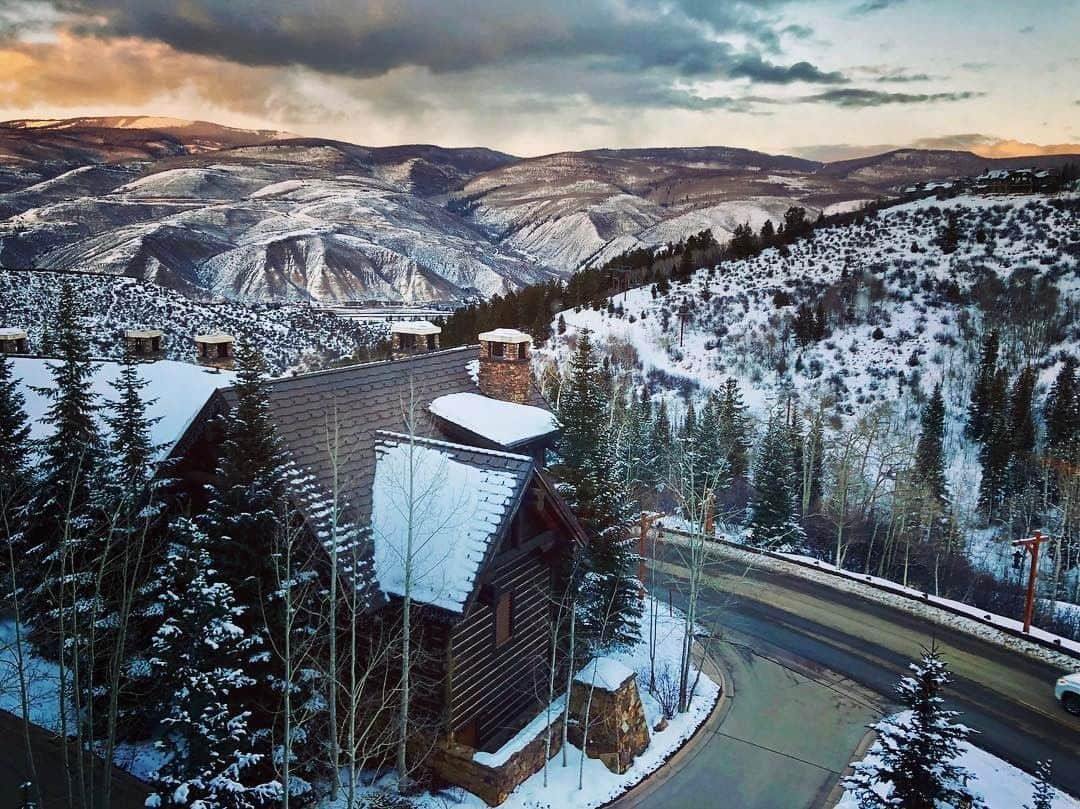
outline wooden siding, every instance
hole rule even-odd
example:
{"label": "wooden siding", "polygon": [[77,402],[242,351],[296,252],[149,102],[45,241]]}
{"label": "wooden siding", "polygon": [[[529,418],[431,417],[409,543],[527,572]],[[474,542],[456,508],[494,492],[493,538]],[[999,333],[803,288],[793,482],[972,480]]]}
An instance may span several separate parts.
{"label": "wooden siding", "polygon": [[551,610],[551,572],[537,553],[516,553],[511,551],[494,561],[486,582],[493,592],[511,592],[513,600],[513,636],[506,644],[495,648],[495,610],[490,598],[478,600],[451,636],[450,728],[456,733],[474,721],[480,746],[512,729],[512,724],[524,711],[546,696],[546,676]]}

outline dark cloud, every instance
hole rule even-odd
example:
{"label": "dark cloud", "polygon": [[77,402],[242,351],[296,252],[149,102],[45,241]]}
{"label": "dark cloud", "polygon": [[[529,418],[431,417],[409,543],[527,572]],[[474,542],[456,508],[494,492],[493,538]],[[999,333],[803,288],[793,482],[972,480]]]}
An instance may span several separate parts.
{"label": "dark cloud", "polygon": [[894,104],[918,104],[922,103],[963,101],[982,96],[983,93],[969,91],[914,94],[908,93],[893,93],[855,88],[836,88],[819,93],[799,97],[798,101],[808,103],[824,103],[846,108],[858,108],[875,107]]}
{"label": "dark cloud", "polygon": [[849,14],[853,16],[862,16],[884,10],[904,3],[907,0],[864,0],[850,9]]}
{"label": "dark cloud", "polygon": [[781,33],[799,39],[808,39],[814,35],[813,29],[803,25],[795,24],[790,24],[781,29]]}
{"label": "dark cloud", "polygon": [[1035,27],[1032,25],[1028,25],[1019,29],[1019,34],[1029,34],[1035,32]]}
{"label": "dark cloud", "polygon": [[849,80],[840,72],[825,72],[808,62],[803,61],[788,65],[778,65],[765,60],[757,55],[748,55],[737,59],[729,68],[729,76],[739,78],[747,78],[756,82],[772,84],[787,84],[798,82],[825,84],[844,84]]}
{"label": "dark cloud", "polygon": [[399,0],[393,3],[357,3],[353,0],[324,0],[318,3],[298,3],[293,0],[54,0],[66,11],[83,15],[83,32],[99,35],[134,36],[163,42],[183,52],[211,55],[248,65],[302,65],[322,72],[357,77],[376,77],[410,65],[450,73],[535,60],[593,59],[595,69],[640,71],[657,68],[677,77],[723,78],[737,76],[773,83],[805,82],[837,83],[838,76],[805,63],[794,65],[773,64],[717,39],[716,34],[743,34],[768,49],[777,42],[777,30],[764,13],[778,2],[694,0],[634,0],[623,6],[607,0],[583,0],[570,4],[557,0],[535,0],[524,5],[495,0]]}

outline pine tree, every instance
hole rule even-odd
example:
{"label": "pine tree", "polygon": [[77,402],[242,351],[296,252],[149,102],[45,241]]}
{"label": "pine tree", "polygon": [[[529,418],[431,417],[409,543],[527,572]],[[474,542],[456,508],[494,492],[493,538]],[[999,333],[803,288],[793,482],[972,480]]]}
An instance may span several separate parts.
{"label": "pine tree", "polygon": [[22,501],[31,488],[28,478],[30,450],[30,430],[24,410],[25,400],[13,376],[13,362],[0,354],[0,506],[9,517],[14,514],[18,502]]}
{"label": "pine tree", "polygon": [[804,539],[803,530],[798,521],[794,495],[795,483],[792,472],[792,452],[787,426],[783,417],[774,413],[770,418],[764,435],[759,444],[753,479],[753,492],[750,505],[751,515],[752,543],[759,547],[776,544],[797,545]]}
{"label": "pine tree", "polygon": [[[854,765],[854,773],[843,782],[846,789],[854,793],[861,809],[937,809],[944,806],[983,806],[966,785],[974,776],[955,762],[970,731],[956,722],[957,712],[944,709],[941,695],[949,680],[946,666],[935,646],[925,650],[919,663],[910,665],[913,675],[902,679],[896,690],[900,701],[909,710],[877,723],[878,740],[871,749],[871,759]],[[889,786],[884,797],[875,790],[880,784]]]}
{"label": "pine tree", "polygon": [[263,754],[255,750],[249,728],[250,711],[245,710],[240,695],[255,683],[243,670],[259,645],[240,627],[243,609],[236,604],[229,584],[218,580],[207,548],[205,535],[190,521],[180,517],[170,529],[171,542],[161,574],[159,607],[161,620],[153,640],[151,665],[166,695],[161,721],[166,733],[158,744],[169,756],[153,777],[154,793],[147,802],[148,807],[220,807],[224,809],[249,809],[269,804],[280,795],[280,784],[259,777]]}
{"label": "pine tree", "polygon": [[649,447],[649,455],[651,462],[648,479],[656,490],[660,490],[666,485],[670,471],[669,466],[672,448],[672,429],[667,407],[666,399],[662,398],[656,409],[651,423]]}
{"label": "pine tree", "polygon": [[[793,491],[797,491],[804,477],[804,461],[806,449],[801,417],[796,406],[791,406],[790,415],[787,425],[787,440],[791,454],[791,471]],[[793,499],[797,513],[801,514],[801,498],[793,494]]]}
{"label": "pine tree", "polygon": [[1067,453],[1067,448],[1080,438],[1080,386],[1077,381],[1077,363],[1075,358],[1069,355],[1064,360],[1056,378],[1047,396],[1044,412],[1046,427],[1046,443],[1049,450],[1060,456]]}
{"label": "pine tree", "polygon": [[970,397],[968,412],[968,422],[966,430],[968,437],[974,440],[983,440],[988,431],[991,418],[991,393],[997,369],[999,346],[999,336],[997,330],[991,330],[984,339],[980,362]]}
{"label": "pine tree", "polygon": [[1033,800],[1031,806],[1025,806],[1025,809],[1052,809],[1056,791],[1050,782],[1052,774],[1052,762],[1048,760],[1041,760],[1037,762],[1036,777],[1033,793]]}
{"label": "pine tree", "polygon": [[1008,428],[1011,439],[1010,455],[1008,471],[1008,495],[1022,493],[1037,477],[1037,464],[1035,458],[1036,434],[1032,411],[1034,390],[1036,379],[1035,370],[1030,366],[1026,366],[1020,373],[1014,385],[1009,403],[1009,423]]}
{"label": "pine tree", "polygon": [[926,487],[941,503],[947,502],[948,496],[944,467],[944,448],[945,408],[940,383],[935,389],[922,414],[920,437],[916,446],[913,472],[915,480]]}
{"label": "pine tree", "polygon": [[747,475],[749,466],[749,449],[750,445],[749,420],[737,381],[729,377],[725,383],[719,415],[720,442],[726,453],[728,470],[733,479]]}
{"label": "pine tree", "polygon": [[629,503],[625,491],[617,479],[612,437],[608,426],[610,403],[606,395],[605,376],[596,357],[588,330],[583,330],[570,364],[569,376],[563,384],[559,412],[562,434],[559,447],[560,492],[578,517],[588,537],[587,562],[590,574],[586,579],[581,619],[583,636],[596,646],[623,646],[634,642],[639,636],[640,603],[633,574],[634,555],[627,543],[630,519]]}
{"label": "pine tree", "polygon": [[1008,495],[1008,472],[1011,455],[1012,441],[1009,431],[1009,423],[1005,413],[999,413],[995,417],[984,434],[984,443],[980,452],[980,460],[982,467],[979,495],[979,506],[989,520],[993,518]]}
{"label": "pine tree", "polygon": [[[48,366],[53,385],[36,391],[49,402],[44,419],[52,432],[36,444],[40,459],[36,488],[28,509],[30,516],[22,543],[23,580],[27,583],[27,612],[38,617],[30,637],[42,653],[57,660],[60,650],[52,646],[59,632],[83,632],[76,620],[80,610],[86,610],[93,595],[93,572],[100,558],[102,533],[91,506],[106,448],[96,419],[101,406],[91,386],[97,367],[91,359],[80,316],[69,284],[62,288],[55,334],[58,360]],[[67,643],[69,651],[77,648],[81,638],[69,637]]]}

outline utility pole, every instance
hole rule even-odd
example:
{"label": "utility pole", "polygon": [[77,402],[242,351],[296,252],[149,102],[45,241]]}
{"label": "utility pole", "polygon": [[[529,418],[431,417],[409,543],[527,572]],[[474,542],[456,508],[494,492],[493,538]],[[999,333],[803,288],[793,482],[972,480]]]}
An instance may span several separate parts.
{"label": "utility pole", "polygon": [[[651,554],[648,545],[648,535],[653,523],[664,515],[660,513],[647,514],[643,511],[640,518],[640,530],[638,547],[639,561],[638,577],[640,582],[640,595],[643,599],[647,591],[647,568],[646,563],[648,558],[654,555],[655,547],[655,537]],[[660,527],[657,532],[663,532]]]}
{"label": "utility pole", "polygon": [[1030,565],[1023,628],[1024,633],[1030,633],[1034,607],[1034,602],[1038,569],[1039,547],[1043,542],[1050,541],[1051,537],[1047,537],[1036,531],[1033,537],[1013,541],[1012,546],[1025,549],[1030,553]]}
{"label": "utility pole", "polygon": [[689,307],[687,303],[683,302],[680,306],[678,311],[678,315],[680,322],[680,348],[683,347],[685,324],[689,314]]}

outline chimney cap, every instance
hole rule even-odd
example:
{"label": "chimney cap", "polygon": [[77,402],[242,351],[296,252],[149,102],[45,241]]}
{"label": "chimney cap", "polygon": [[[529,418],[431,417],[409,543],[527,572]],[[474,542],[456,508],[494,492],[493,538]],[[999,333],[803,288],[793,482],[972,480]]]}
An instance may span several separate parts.
{"label": "chimney cap", "polygon": [[0,339],[5,340],[21,340],[28,339],[28,335],[26,331],[18,328],[12,328],[0,328]]}
{"label": "chimney cap", "polygon": [[409,334],[421,336],[441,334],[442,328],[426,320],[416,320],[414,321],[396,321],[391,323],[391,333],[402,334]]}
{"label": "chimney cap", "polygon": [[195,337],[195,341],[200,343],[213,344],[230,343],[235,341],[233,335],[222,333],[208,333],[210,334],[196,335]]}
{"label": "chimney cap", "polygon": [[164,331],[157,329],[129,329],[125,330],[125,337],[135,339],[146,339],[159,338],[164,336]]}
{"label": "chimney cap", "polygon": [[483,342],[487,342],[510,343],[514,344],[532,342],[531,336],[516,329],[500,328],[491,331],[480,333],[478,339]]}

